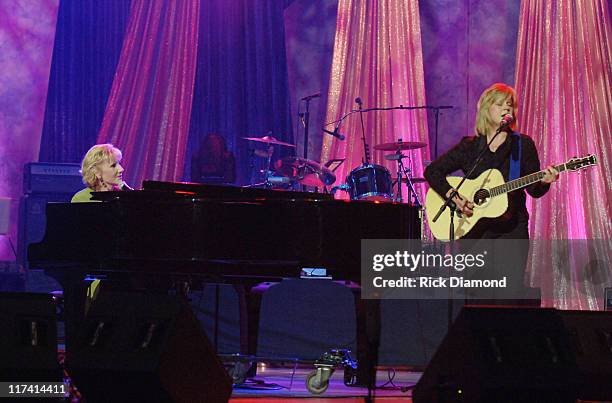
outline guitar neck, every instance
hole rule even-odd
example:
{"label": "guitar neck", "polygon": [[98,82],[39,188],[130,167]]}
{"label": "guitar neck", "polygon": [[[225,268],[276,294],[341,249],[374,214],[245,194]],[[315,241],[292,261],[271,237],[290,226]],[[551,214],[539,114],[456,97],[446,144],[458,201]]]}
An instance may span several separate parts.
{"label": "guitar neck", "polygon": [[[545,176],[545,171],[539,171],[511,181],[507,182],[502,185],[497,186],[490,189],[490,194],[492,197],[496,196],[515,190],[523,188],[539,181]],[[567,171],[567,162],[553,167],[559,172]]]}

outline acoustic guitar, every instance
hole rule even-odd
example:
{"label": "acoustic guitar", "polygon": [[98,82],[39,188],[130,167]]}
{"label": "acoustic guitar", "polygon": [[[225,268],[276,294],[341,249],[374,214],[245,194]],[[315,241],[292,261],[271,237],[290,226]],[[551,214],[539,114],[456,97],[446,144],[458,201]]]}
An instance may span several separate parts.
{"label": "acoustic guitar", "polygon": [[[459,239],[467,235],[481,218],[496,218],[504,214],[508,208],[508,192],[523,188],[539,181],[544,177],[545,171],[539,171],[505,183],[503,176],[498,169],[490,169],[485,171],[475,179],[467,179],[463,184],[458,192],[474,202],[473,214],[470,218],[465,215],[456,215],[454,220],[455,226],[454,233],[455,239]],[[449,241],[450,215],[445,211],[435,223],[431,221],[446,200],[430,187],[426,195],[425,205],[430,229],[435,238],[442,241]],[[581,158],[572,158],[568,162],[553,167],[559,172],[570,171],[575,171],[598,164],[595,155],[591,155]],[[458,185],[462,177],[446,177],[450,185],[454,188]]]}

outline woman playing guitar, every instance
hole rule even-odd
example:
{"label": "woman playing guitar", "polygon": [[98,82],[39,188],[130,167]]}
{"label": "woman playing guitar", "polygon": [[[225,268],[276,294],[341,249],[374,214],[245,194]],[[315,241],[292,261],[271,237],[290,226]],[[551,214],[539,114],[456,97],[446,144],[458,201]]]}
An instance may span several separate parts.
{"label": "woman playing guitar", "polygon": [[[534,142],[529,136],[516,132],[517,97],[514,88],[502,83],[495,83],[485,90],[478,101],[474,136],[463,137],[458,144],[434,161],[426,168],[424,175],[433,190],[446,199],[454,191],[445,177],[455,171],[461,170],[465,173],[469,172],[481,151],[486,148],[479,163],[468,179],[476,178],[485,171],[491,169],[498,169],[506,181],[540,171],[540,162]],[[557,181],[559,172],[553,167],[549,166],[541,180],[526,187],[508,193],[508,207],[505,213],[499,217],[482,219],[463,237],[474,239],[528,239],[528,214],[526,206],[526,192],[532,197],[539,198],[546,194],[552,182]],[[508,255],[522,274],[512,276],[516,282],[523,280],[522,273],[527,259],[528,245],[517,251],[509,251]],[[459,193],[453,200],[461,214],[470,218],[474,212],[474,200],[461,194],[460,188]],[[501,127],[499,134],[494,138],[495,134]],[[429,210],[429,214],[436,213]]]}

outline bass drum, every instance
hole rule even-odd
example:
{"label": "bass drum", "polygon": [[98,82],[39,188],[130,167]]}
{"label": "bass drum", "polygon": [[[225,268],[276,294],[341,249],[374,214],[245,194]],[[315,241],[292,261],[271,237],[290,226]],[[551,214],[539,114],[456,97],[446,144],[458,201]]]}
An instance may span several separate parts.
{"label": "bass drum", "polygon": [[392,184],[391,175],[388,169],[382,166],[373,164],[360,166],[349,173],[346,180],[351,201],[352,200],[384,201],[388,202],[392,201]]}

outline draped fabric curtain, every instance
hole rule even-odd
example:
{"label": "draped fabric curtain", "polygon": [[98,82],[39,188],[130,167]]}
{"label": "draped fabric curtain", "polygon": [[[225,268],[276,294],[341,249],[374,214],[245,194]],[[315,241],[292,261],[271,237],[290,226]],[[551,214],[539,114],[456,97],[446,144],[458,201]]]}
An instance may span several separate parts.
{"label": "draped fabric curtain", "polygon": [[58,0],[37,0],[26,2],[15,0],[0,1],[0,203],[2,214],[0,221],[0,261],[14,261],[16,256],[9,241],[16,241],[19,216],[19,201],[23,193],[23,168],[25,163],[35,161],[38,155],[46,99],[58,8]]}
{"label": "draped fabric curtain", "polygon": [[84,154],[96,141],[104,113],[120,54],[130,9],[130,0],[111,1],[87,0],[72,1],[67,0],[59,2],[56,31],[43,127],[40,149],[39,160],[46,162],[80,162]]}
{"label": "draped fabric curtain", "polygon": [[[426,104],[425,96],[418,0],[387,1],[383,0],[362,1],[358,0],[339,0],[335,42],[329,89],[326,122],[335,121],[352,109],[356,109],[355,98],[360,97],[365,107],[422,106]],[[363,114],[366,140],[372,151],[371,162],[385,166],[396,176],[396,165],[384,159],[384,152],[374,151],[373,145],[397,140],[426,142],[428,138],[426,110],[370,112]],[[359,114],[353,114],[342,123],[340,132],[346,136],[345,142],[329,136],[324,139],[321,158],[323,162],[333,158],[345,158],[344,162],[336,172],[338,178],[336,183],[340,183],[349,172],[359,166],[363,160],[362,132]],[[404,152],[411,156],[410,164],[415,176],[422,176],[423,161],[429,159],[429,147]]]}
{"label": "draped fabric curtain", "polygon": [[[521,7],[517,57],[516,86],[521,98],[519,108],[520,129],[534,138],[543,165],[563,163],[572,157],[594,153],[600,162],[597,166],[579,174],[565,173],[544,198],[530,201],[530,232],[533,239],[608,239],[612,233],[612,158],[611,134],[612,130],[612,28],[606,0],[555,1],[523,0]],[[544,305],[576,309],[601,309],[604,287],[612,285],[611,250],[600,243],[590,245],[594,261],[608,262],[593,272],[592,267],[571,263],[569,274],[560,269],[557,264],[571,258],[558,247],[538,241],[532,249],[528,268],[531,283],[542,287]],[[551,256],[559,256],[559,261],[543,265]]]}
{"label": "draped fabric curtain", "polygon": [[130,16],[119,61],[97,143],[111,142],[123,151],[126,180],[137,186],[145,179],[176,181],[182,178],[185,151],[189,129],[198,44],[199,1],[159,1],[133,0]]}
{"label": "draped fabric curtain", "polygon": [[[261,137],[269,133],[280,140],[293,144],[293,134],[291,121],[283,13],[285,9],[285,2],[273,0],[208,0],[201,3],[200,41],[189,140],[185,163],[185,179],[190,179],[190,157],[197,149],[203,137],[212,132],[222,135],[226,140],[228,149],[234,153],[237,166],[237,184],[250,183],[252,170],[251,165],[263,162],[249,157],[249,150],[258,146],[241,138],[243,137]],[[294,149],[277,147],[275,158],[293,153]]]}

